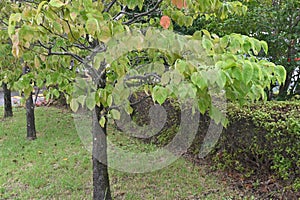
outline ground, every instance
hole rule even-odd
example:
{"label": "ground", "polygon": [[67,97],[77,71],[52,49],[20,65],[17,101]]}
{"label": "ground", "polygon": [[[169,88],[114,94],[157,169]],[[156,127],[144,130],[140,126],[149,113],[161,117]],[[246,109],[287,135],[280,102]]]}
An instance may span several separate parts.
{"label": "ground", "polygon": [[[76,131],[71,113],[66,110],[48,107],[40,107],[36,109],[36,113],[37,141],[26,141],[25,111],[24,108],[15,107],[14,110],[15,117],[1,120],[0,139],[0,156],[1,160],[0,165],[1,172],[0,177],[0,199],[92,199],[92,175],[91,156],[82,143]],[[126,199],[130,200],[141,199],[163,199],[167,200],[200,199],[252,199],[249,194],[245,196],[240,191],[226,185],[226,180],[222,180],[219,175],[212,171],[206,163],[198,163],[196,164],[189,159],[182,157],[171,165],[158,171],[144,174],[132,174],[110,169],[109,172],[111,179],[112,192],[115,199]],[[122,135],[111,127],[109,131],[110,138],[117,143],[134,148],[134,143],[141,149],[151,150],[156,147],[150,144],[146,144],[139,141],[129,141],[127,137]],[[3,114],[2,108],[0,114]]]}

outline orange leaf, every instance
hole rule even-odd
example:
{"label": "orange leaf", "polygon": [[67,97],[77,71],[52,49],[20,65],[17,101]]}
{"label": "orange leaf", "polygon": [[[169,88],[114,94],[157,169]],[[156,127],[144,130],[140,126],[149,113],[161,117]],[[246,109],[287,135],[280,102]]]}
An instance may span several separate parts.
{"label": "orange leaf", "polygon": [[169,17],[167,16],[162,16],[160,21],[160,25],[165,29],[169,29],[168,28],[170,25],[171,21]]}
{"label": "orange leaf", "polygon": [[182,9],[183,7],[186,8],[187,8],[187,5],[186,0],[172,0],[172,4],[176,6],[178,9]]}

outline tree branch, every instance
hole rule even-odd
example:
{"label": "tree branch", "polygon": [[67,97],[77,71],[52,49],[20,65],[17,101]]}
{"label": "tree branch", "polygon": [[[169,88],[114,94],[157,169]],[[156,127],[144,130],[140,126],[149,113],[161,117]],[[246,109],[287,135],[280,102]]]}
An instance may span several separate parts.
{"label": "tree branch", "polygon": [[128,13],[126,12],[125,11],[127,7],[128,6],[123,6],[122,10],[116,15],[112,18],[114,19],[112,20],[117,21],[119,20],[126,14]]}
{"label": "tree branch", "polygon": [[[130,87],[131,86],[139,86],[143,84],[151,84],[155,83],[160,82],[161,78],[160,76],[155,73],[150,73],[148,74],[142,75],[128,76],[124,78],[124,84]],[[138,81],[139,82],[127,83],[126,83],[127,81],[130,82],[134,81]]]}
{"label": "tree branch", "polygon": [[8,24],[2,19],[1,18],[0,22],[6,26],[8,27]]}
{"label": "tree branch", "polygon": [[137,14],[133,14],[133,18],[132,18],[129,20],[125,22],[122,23],[125,25],[131,25],[129,24],[133,23],[141,17],[148,15],[156,10],[162,2],[164,0],[158,0],[158,1],[155,6],[151,9],[145,12]]}
{"label": "tree branch", "polygon": [[112,7],[117,1],[118,0],[112,0],[103,11],[103,14],[105,12],[109,12],[109,11]]}

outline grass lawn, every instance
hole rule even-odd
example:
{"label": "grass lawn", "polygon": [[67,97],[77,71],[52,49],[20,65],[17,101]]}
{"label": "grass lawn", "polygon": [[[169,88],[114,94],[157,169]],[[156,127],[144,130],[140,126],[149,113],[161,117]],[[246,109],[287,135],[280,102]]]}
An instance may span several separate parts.
{"label": "grass lawn", "polygon": [[[84,147],[76,131],[72,115],[69,111],[45,107],[36,108],[36,126],[38,139],[34,141],[26,141],[25,108],[14,108],[14,118],[0,119],[0,199],[63,199],[61,200],[70,199],[75,200],[92,199],[92,176],[91,155]],[[145,200],[152,199],[166,200],[181,199],[237,199],[237,192],[228,188],[218,180],[216,176],[210,173],[207,166],[196,166],[182,157],[171,165],[158,171],[142,174],[132,174],[109,169],[110,180],[114,199],[126,199],[130,200],[141,199]],[[145,150],[153,150],[153,145],[145,144],[138,141],[133,141],[115,131],[114,134],[109,133],[112,141],[122,141],[122,144],[135,144]],[[1,107],[0,116],[4,115]],[[110,127],[109,132],[114,130]]]}

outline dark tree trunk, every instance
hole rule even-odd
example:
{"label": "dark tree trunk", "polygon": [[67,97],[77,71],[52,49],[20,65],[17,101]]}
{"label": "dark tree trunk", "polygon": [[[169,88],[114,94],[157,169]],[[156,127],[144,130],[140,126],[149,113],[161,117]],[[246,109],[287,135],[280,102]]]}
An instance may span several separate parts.
{"label": "dark tree trunk", "polygon": [[13,115],[12,107],[11,96],[11,92],[8,88],[6,83],[3,83],[2,88],[3,86],[4,98],[4,118],[8,117],[12,117]]}
{"label": "dark tree trunk", "polygon": [[93,195],[93,199],[96,200],[112,200],[110,188],[108,171],[107,162],[107,140],[106,135],[107,137],[106,122],[104,127],[101,127],[99,124],[100,117],[103,110],[103,108],[96,105],[95,107],[93,121],[93,128],[92,132],[93,136],[93,158],[92,156],[93,164],[93,189],[94,187]]}
{"label": "dark tree trunk", "polygon": [[278,95],[280,99],[287,99],[288,94],[288,90],[291,83],[291,80],[293,72],[292,70],[291,72],[287,72],[287,76],[284,84],[280,86],[279,93]]}
{"label": "dark tree trunk", "polygon": [[26,99],[26,111],[27,129],[27,139],[31,140],[35,140],[36,138],[35,120],[34,109],[34,105],[33,101],[32,94]]}

